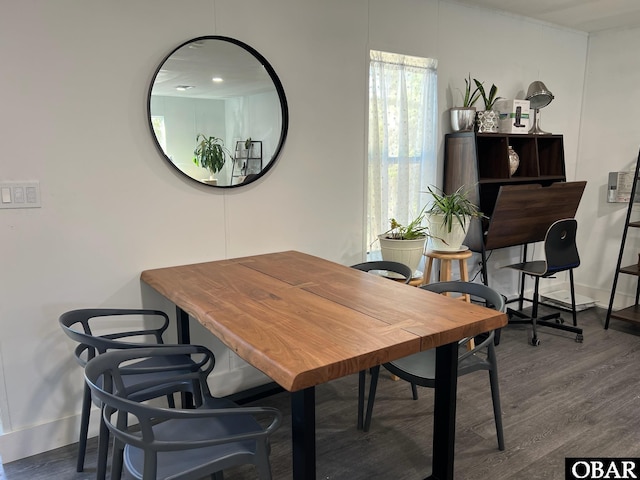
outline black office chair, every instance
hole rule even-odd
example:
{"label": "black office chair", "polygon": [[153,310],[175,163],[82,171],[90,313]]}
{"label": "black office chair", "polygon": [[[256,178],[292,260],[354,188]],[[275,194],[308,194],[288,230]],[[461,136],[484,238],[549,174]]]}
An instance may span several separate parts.
{"label": "black office chair", "polygon": [[[103,420],[115,439],[111,479],[121,479],[123,465],[128,474],[139,480],[156,479],[193,480],[209,476],[217,480],[223,478],[223,470],[233,466],[251,464],[256,466],[261,480],[271,480],[269,457],[269,438],[281,424],[282,416],[278,409],[266,407],[239,407],[229,400],[212,398],[206,379],[213,368],[214,360],[212,352],[204,347],[192,345],[177,345],[109,351],[90,360],[85,367],[85,379],[92,393],[103,406]],[[138,401],[141,394],[150,390],[160,391],[167,385],[195,384],[196,409],[167,409]],[[168,358],[173,366],[159,366],[160,361]],[[200,366],[196,371],[190,368],[194,362]],[[130,380],[141,375],[145,380]],[[223,407],[218,403],[222,400],[226,402]],[[129,417],[136,421],[130,424]]]}
{"label": "black office chair", "polygon": [[[157,345],[164,345],[162,336],[169,324],[169,318],[165,312],[145,309],[121,309],[106,308],[102,309],[81,309],[65,312],[59,317],[59,322],[66,335],[78,343],[74,353],[77,363],[84,369],[87,362],[109,350],[148,347],[151,343],[142,343],[151,340]],[[79,436],[77,463],[77,472],[83,472],[91,407],[91,393],[89,387],[85,382],[81,415],[81,424]],[[105,479],[109,437],[107,427],[100,421],[98,456],[96,478],[100,480]],[[175,407],[173,393],[179,391],[192,393],[192,385],[182,383],[174,385],[165,385],[142,392],[146,397],[153,398],[166,395],[169,407]],[[171,366],[174,361],[178,367],[191,362],[191,368],[198,367],[187,358],[167,357],[156,356],[149,361],[155,366]],[[134,326],[132,320],[138,318],[150,324],[144,327]],[[149,374],[149,377],[167,377],[168,373]],[[148,381],[143,377],[131,377],[130,381]],[[94,332],[103,332],[102,336]],[[114,333],[103,333],[107,330]]]}
{"label": "black office chair", "polygon": [[[510,324],[532,323],[532,334],[531,343],[534,347],[541,343],[537,336],[537,326],[544,326],[574,333],[576,334],[575,341],[581,343],[583,339],[583,330],[577,326],[573,269],[580,265],[580,260],[576,243],[577,222],[574,218],[557,220],[548,228],[544,241],[544,260],[528,261],[503,267],[518,270],[521,274],[521,286],[519,298],[519,310],[507,309]],[[563,271],[569,271],[573,326],[565,325],[560,313],[558,312],[538,317],[539,297],[539,278],[546,278]],[[526,315],[521,311],[523,306],[525,280],[527,274],[535,278],[531,315]]]}
{"label": "black office chair", "polygon": [[[480,370],[487,370],[489,374],[494,415],[499,449],[504,450],[504,438],[502,422],[497,365],[493,330],[483,337],[481,342],[477,336],[475,348],[468,350],[467,344],[471,338],[460,339],[458,358],[458,377]],[[436,352],[434,348],[387,363],[383,365],[388,371],[412,385],[413,399],[417,399],[416,385],[435,389],[435,366]],[[437,293],[454,293],[467,294],[482,301],[488,307],[501,311],[505,310],[505,301],[503,296],[494,290],[482,284],[458,281],[427,284],[419,288]],[[364,427],[364,431],[368,431],[370,427],[380,367],[373,368]]]}
{"label": "black office chair", "polygon": [[[393,261],[386,261],[370,261],[352,265],[351,268],[366,272],[382,272],[386,275],[390,272],[401,276],[398,280],[404,278],[404,282],[407,284],[412,280],[413,272],[410,267],[402,263]],[[358,412],[357,426],[358,430],[363,428],[364,397],[366,377],[366,371],[362,370],[359,374]]]}

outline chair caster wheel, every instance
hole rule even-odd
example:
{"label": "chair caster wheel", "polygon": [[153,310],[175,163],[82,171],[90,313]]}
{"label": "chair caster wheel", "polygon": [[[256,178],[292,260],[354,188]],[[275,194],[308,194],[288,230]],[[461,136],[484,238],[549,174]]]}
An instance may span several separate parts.
{"label": "chair caster wheel", "polygon": [[537,337],[533,337],[530,342],[532,346],[538,346],[540,345],[540,341]]}
{"label": "chair caster wheel", "polygon": [[558,318],[556,321],[557,324],[564,324],[564,319],[562,318]]}
{"label": "chair caster wheel", "polygon": [[575,340],[578,343],[583,343],[583,335],[581,334],[577,334]]}

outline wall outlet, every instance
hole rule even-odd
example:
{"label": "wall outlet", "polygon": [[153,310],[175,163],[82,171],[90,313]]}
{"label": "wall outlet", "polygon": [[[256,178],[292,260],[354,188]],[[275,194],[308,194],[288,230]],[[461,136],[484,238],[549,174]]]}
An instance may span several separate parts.
{"label": "wall outlet", "polygon": [[13,208],[41,208],[39,181],[29,181],[27,182],[0,182],[0,209]]}

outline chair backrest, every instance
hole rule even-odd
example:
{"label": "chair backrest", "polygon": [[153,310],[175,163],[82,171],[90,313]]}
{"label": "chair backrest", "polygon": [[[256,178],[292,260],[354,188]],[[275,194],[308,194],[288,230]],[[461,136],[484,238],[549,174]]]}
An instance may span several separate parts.
{"label": "chair backrest", "polygon": [[[153,346],[140,346],[134,349],[110,350],[90,360],[85,367],[85,378],[94,384],[101,392],[96,392],[100,398],[106,395],[113,395],[127,399],[133,399],[134,403],[140,402],[140,392],[156,391],[155,387],[159,385],[177,385],[199,383],[202,390],[198,393],[204,396],[210,396],[207,378],[212,370],[215,363],[215,357],[209,349],[200,345],[155,345]],[[159,358],[166,359],[170,357],[171,361],[149,362],[132,362],[132,360],[146,360]],[[140,380],[135,382],[129,381],[132,376],[137,376]],[[106,355],[107,359],[96,361],[101,357]],[[151,398],[147,396],[145,400]]]}
{"label": "chair backrest", "polygon": [[485,305],[501,312],[504,312],[506,307],[506,300],[500,293],[483,284],[460,281],[449,281],[447,282],[440,282],[423,285],[419,288],[437,293],[458,293],[471,295],[473,297],[477,297],[485,301]]}
{"label": "chair backrest", "polygon": [[[136,348],[140,347],[141,342],[125,342],[120,340],[125,339],[151,337],[158,345],[163,343],[162,336],[169,324],[169,319],[166,313],[158,310],[142,309],[106,309],[81,309],[65,312],[59,318],[59,322],[66,335],[79,344],[74,353],[79,364],[84,367],[88,360],[111,349],[117,349]],[[160,325],[153,328],[129,329],[103,335],[94,335],[91,324],[105,317],[123,317],[126,316],[142,316],[160,318]]]}
{"label": "chair backrest", "polygon": [[386,261],[373,261],[365,262],[350,266],[352,268],[367,272],[377,270],[391,272],[401,275],[405,278],[405,283],[410,283],[413,273],[410,267],[402,263],[393,261]]}
{"label": "chair backrest", "polygon": [[[85,368],[85,379],[93,394],[104,406],[103,417],[108,428],[121,442],[142,449],[145,453],[144,479],[148,477],[147,462],[156,463],[153,452],[182,450],[215,446],[224,443],[233,443],[237,446],[248,440],[265,440],[281,423],[281,413],[276,409],[264,407],[237,407],[231,402],[223,408],[206,408],[206,398],[202,402],[205,407],[194,409],[167,409],[136,401],[135,397],[142,391],[157,389],[157,382],[170,382],[177,384],[199,381],[204,396],[210,396],[207,385],[207,371],[202,370],[192,371],[185,362],[183,369],[175,370],[176,361],[169,362],[171,366],[159,366],[157,362],[153,362],[154,357],[175,357],[179,361],[192,355],[213,355],[204,347],[195,345],[154,346],[152,347],[110,351],[97,356],[88,362]],[[202,428],[207,435],[195,435],[181,434],[178,424],[172,424],[171,431],[164,430],[162,435],[157,434],[155,427],[166,420],[191,421],[183,425],[182,432],[194,430],[194,425],[212,418],[216,419],[214,423]],[[170,374],[170,377],[159,375],[154,376],[155,380],[138,382],[126,382],[125,377],[131,375],[145,375],[162,372]],[[266,416],[272,420],[268,427],[261,427],[253,416]],[[137,419],[137,425],[130,428],[129,415]],[[223,458],[232,452],[222,450]],[[206,454],[207,461],[217,461]],[[147,368],[135,365],[155,365]],[[174,461],[181,461],[181,457],[175,457]],[[210,425],[218,430],[212,431]],[[156,478],[154,474],[148,478]],[[169,428],[169,422],[164,426]]]}
{"label": "chair backrest", "polygon": [[580,260],[576,243],[577,221],[573,218],[559,220],[553,223],[549,228],[546,235],[544,243],[546,267],[546,272],[558,272],[578,267],[580,264]]}

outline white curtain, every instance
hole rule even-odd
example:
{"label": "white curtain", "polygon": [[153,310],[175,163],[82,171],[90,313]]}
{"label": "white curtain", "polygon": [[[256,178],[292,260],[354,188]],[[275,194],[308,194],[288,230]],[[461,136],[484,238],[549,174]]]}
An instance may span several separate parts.
{"label": "white curtain", "polygon": [[379,244],[375,242],[377,235],[389,230],[389,220],[394,217],[404,226],[417,215],[428,198],[425,193],[428,185],[436,185],[437,87],[437,60],[371,51],[369,82],[368,209],[368,245],[371,250],[379,250]]}

